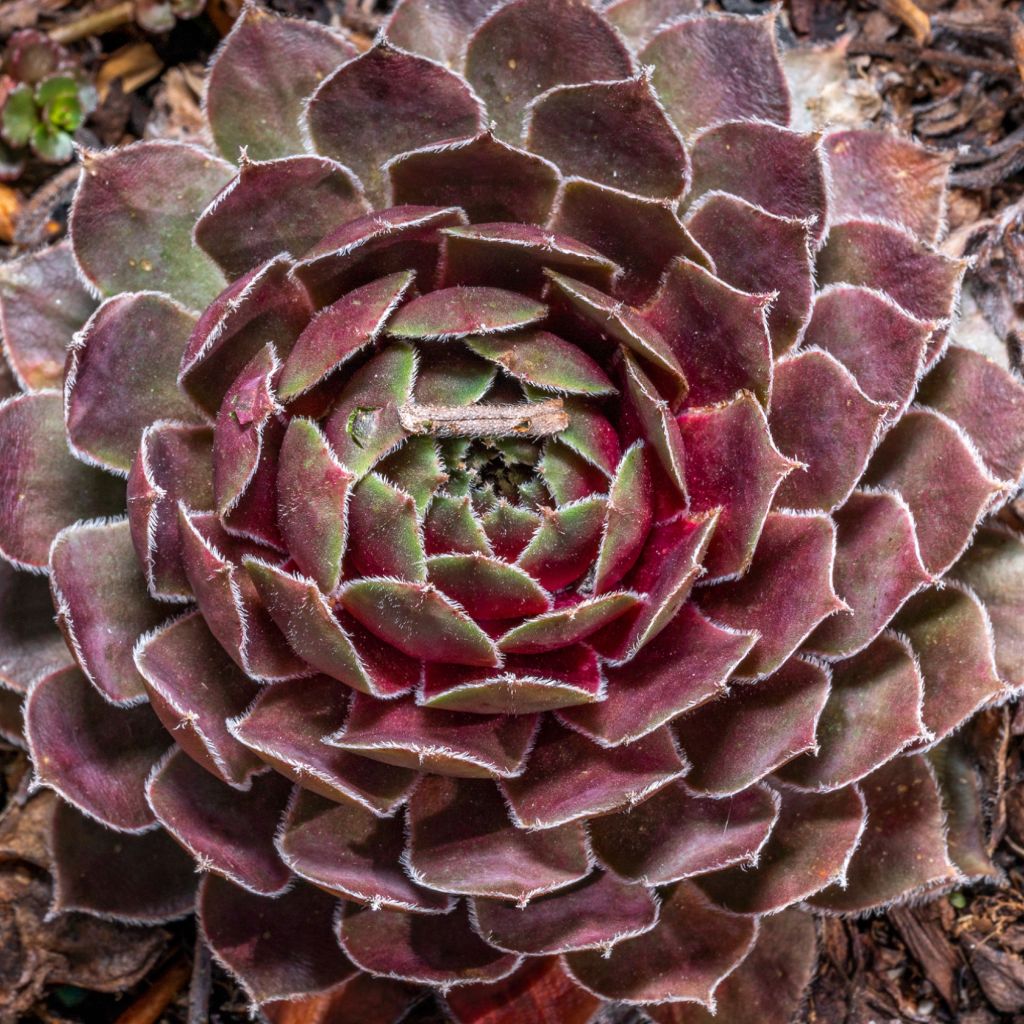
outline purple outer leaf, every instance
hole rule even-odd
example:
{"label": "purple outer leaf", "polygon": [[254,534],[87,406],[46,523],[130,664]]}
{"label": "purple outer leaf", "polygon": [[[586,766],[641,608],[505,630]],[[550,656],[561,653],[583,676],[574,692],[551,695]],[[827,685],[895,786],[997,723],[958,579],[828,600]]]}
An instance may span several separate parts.
{"label": "purple outer leaf", "polygon": [[525,770],[521,775],[500,780],[499,785],[508,802],[517,825],[522,828],[552,828],[565,822],[593,816],[638,803],[650,794],[686,772],[687,764],[668,729],[656,730],[639,740],[614,747],[598,746],[586,737],[567,729],[549,718],[542,726]]}
{"label": "purple outer leaf", "polygon": [[657,198],[676,199],[688,188],[689,162],[680,139],[651,88],[649,75],[643,74],[621,81],[557,86],[537,98],[530,106],[525,140],[529,149],[553,161],[565,175],[585,178],[620,189]]}
{"label": "purple outer leaf", "polygon": [[726,799],[715,799],[696,794],[682,782],[673,782],[639,804],[624,811],[597,818],[590,822],[591,837],[597,857],[617,874],[630,881],[652,886],[674,882],[693,875],[739,863],[753,865],[778,816],[778,798],[767,786],[754,786]]}
{"label": "purple outer leaf", "polygon": [[645,886],[628,884],[607,873],[594,871],[582,882],[568,890],[541,897],[522,907],[510,903],[477,898],[471,902],[471,916],[475,930],[490,944],[500,949],[536,956],[586,949],[605,949],[621,939],[647,932],[657,923],[659,903]]}
{"label": "purple outer leaf", "polygon": [[332,70],[358,52],[344,37],[311,20],[282,19],[255,5],[247,5],[210,66],[204,107],[219,150],[234,161],[245,151],[252,160],[265,160],[301,152],[305,147],[299,125],[305,99]]}
{"label": "purple outer leaf", "polygon": [[[87,321],[97,303],[79,279],[68,241],[63,241],[53,246],[4,263],[0,268],[0,338],[5,356],[25,391],[59,386],[63,376],[66,351],[74,333]],[[53,295],[60,295],[60,302],[53,302]]]}
{"label": "purple outer leaf", "polygon": [[165,619],[167,609],[151,600],[133,546],[126,519],[93,523],[78,523],[59,533],[50,551],[51,582],[58,621],[70,648],[86,676],[108,702],[131,705],[145,699],[144,681],[132,661],[132,649],[138,637]]}
{"label": "purple outer leaf", "polygon": [[675,730],[683,750],[694,766],[687,777],[688,785],[698,791],[719,795],[727,795],[740,792],[797,755],[815,748],[818,721],[829,693],[830,674],[819,665],[794,657],[766,679],[753,684],[740,682],[725,695],[676,720]]}
{"label": "purple outer leaf", "polygon": [[199,411],[177,385],[178,368],[197,318],[169,297],[155,293],[133,293],[106,300],[71,343],[65,379],[65,418],[69,442],[85,460],[124,476],[132,465],[143,430],[158,419],[192,424],[201,420]]}
{"label": "purple outer leaf", "polygon": [[757,923],[716,907],[690,881],[678,882],[665,894],[658,925],[638,937],[626,939],[607,951],[583,951],[566,954],[565,961],[571,976],[587,989],[607,999],[635,1003],[688,1001],[713,1006],[715,991],[720,983],[746,956],[757,934]]}
{"label": "purple outer leaf", "polygon": [[775,215],[814,222],[813,235],[817,241],[826,229],[827,194],[818,137],[762,121],[735,121],[716,125],[701,132],[693,141],[693,184],[687,199],[691,202],[707,192],[720,191],[739,197]]}
{"label": "purple outer leaf", "polygon": [[[832,587],[832,570],[835,554],[835,527],[827,516],[771,513],[768,517],[750,569],[742,578],[700,591],[700,609],[715,621],[736,629],[758,630],[760,637],[738,671],[744,675],[763,676],[776,670],[816,626],[830,615],[847,608]],[[801,587],[794,587],[791,580],[799,578]]]}
{"label": "purple outer leaf", "polygon": [[248,792],[240,792],[225,785],[178,749],[158,766],[147,783],[146,794],[155,814],[163,826],[202,866],[258,894],[279,895],[287,888],[290,874],[274,848],[274,832],[284,810],[290,788],[289,781],[273,772],[257,778]]}
{"label": "purple outer leaf", "polygon": [[482,106],[462,79],[435,62],[404,52],[382,38],[368,51],[345,64],[323,80],[307,104],[306,116],[310,137],[317,151],[336,159],[356,172],[376,206],[385,205],[386,185],[382,166],[394,155],[438,142],[473,135],[482,127]]}
{"label": "purple outer leaf", "polygon": [[897,222],[926,242],[935,243],[945,227],[946,188],[951,159],[949,154],[927,149],[908,139],[886,132],[874,130],[843,130],[826,136],[824,147],[828,162],[832,189],[830,199],[831,217],[838,221],[855,217],[875,217]]}
{"label": "purple outer leaf", "polygon": [[490,14],[470,38],[466,55],[465,75],[484,100],[500,136],[517,143],[522,135],[522,112],[534,97],[556,85],[627,78],[633,71],[633,60],[614,30],[591,7],[562,0],[515,0]]}
{"label": "purple outer leaf", "polygon": [[[204,308],[224,286],[224,278],[215,263],[192,243],[192,230],[197,217],[232,176],[232,166],[193,144],[166,140],[141,141],[122,148],[82,155],[82,176],[70,216],[69,226],[75,257],[81,273],[100,295],[112,296],[121,292],[155,290],[166,292],[189,307]],[[175,188],[166,188],[169,181],[175,182]]]}
{"label": "purple outer leaf", "polygon": [[355,973],[355,969],[339,948],[333,933],[337,902],[309,885],[298,885],[282,895],[271,898],[250,892],[214,875],[204,877],[199,894],[198,911],[203,933],[215,957],[237,977],[254,1003],[259,1005],[273,999],[292,999],[333,988]]}
{"label": "purple outer leaf", "polygon": [[391,41],[402,48],[435,60],[446,66],[460,70],[467,40],[472,30],[491,10],[490,0],[400,0],[387,23],[385,32]]}
{"label": "purple outer leaf", "polygon": [[58,800],[53,813],[52,850],[54,887],[53,912],[82,912],[135,924],[157,924],[194,913],[197,878],[193,859],[160,828],[136,835],[117,832],[77,811],[70,805]]}
{"label": "purple outer leaf", "polygon": [[645,736],[681,713],[699,705],[723,689],[736,666],[754,645],[756,634],[724,629],[706,620],[691,602],[687,602],[654,640],[642,648],[636,656],[620,665],[606,667],[607,695],[603,702],[560,711],[558,716],[570,726],[590,737],[599,744],[612,746]]}
{"label": "purple outer leaf", "polygon": [[946,853],[944,814],[934,772],[922,756],[898,757],[868,777],[861,785],[867,807],[867,824],[862,841],[850,861],[845,885],[831,887],[809,900],[812,906],[825,910],[855,912],[905,899],[908,895],[951,886],[962,878]]}
{"label": "purple outer leaf", "polygon": [[521,961],[521,957],[497,952],[472,931],[467,910],[461,903],[444,918],[393,910],[376,911],[347,904],[339,928],[342,948],[359,967],[371,973],[416,983],[447,987],[500,980],[513,972]]}
{"label": "purple outer leaf", "polygon": [[173,741],[147,706],[120,709],[105,701],[78,669],[71,666],[43,678],[33,686],[25,706],[26,734],[38,783],[47,785],[88,816],[122,832],[143,832],[154,826],[155,818],[145,799],[144,785],[148,774]]}
{"label": "purple outer leaf", "polygon": [[230,280],[238,277],[284,251],[297,259],[339,225],[369,211],[361,189],[347,168],[325,157],[295,154],[278,160],[261,161],[242,158],[239,173],[212,201],[195,222],[194,235],[196,243],[217,262]]}
{"label": "purple outer leaf", "polygon": [[865,799],[855,786],[826,794],[815,794],[783,790],[780,818],[761,853],[756,872],[734,867],[700,877],[697,883],[718,903],[744,914],[773,913],[823,890],[832,881],[843,882],[850,856],[857,847],[865,828]]}
{"label": "purple outer leaf", "polygon": [[60,530],[77,520],[119,513],[124,507],[123,484],[74,458],[66,447],[61,397],[58,392],[44,391],[15,396],[0,403],[0,450],[6,454],[0,461],[0,555],[15,566],[33,571],[45,571],[51,542]]}
{"label": "purple outer leaf", "polygon": [[545,159],[496,139],[489,130],[465,142],[442,143],[397,156],[388,163],[393,202],[442,206],[459,205],[473,222],[510,221],[543,225],[552,206],[560,178],[556,167]]}
{"label": "purple outer leaf", "polygon": [[227,723],[230,732],[264,761],[305,789],[337,802],[352,801],[379,815],[389,815],[406,797],[419,776],[412,771],[332,748],[324,740],[343,725],[349,705],[349,692],[343,684],[325,675],[285,682],[261,689],[256,699],[244,713]]}
{"label": "purple outer leaf", "polygon": [[577,822],[540,830],[528,830],[513,826],[501,795],[491,781],[425,776],[410,798],[408,816],[408,836],[403,864],[418,883],[443,892],[518,901],[522,905],[540,895],[562,889],[583,879],[590,871],[590,856],[585,829]]}
{"label": "purple outer leaf", "polygon": [[0,693],[25,694],[33,681],[69,664],[71,657],[63,637],[54,624],[54,609],[46,578],[17,570],[0,559]]}
{"label": "purple outer leaf", "polygon": [[139,671],[143,674],[153,710],[184,752],[218,779],[238,789],[247,789],[262,762],[228,732],[226,721],[251,703],[256,693],[256,685],[238,669],[212,635],[199,614],[193,612],[140,639],[135,656]]}
{"label": "purple outer leaf", "polygon": [[653,85],[680,132],[686,139],[696,130],[720,121],[759,118],[786,125],[790,115],[790,98],[776,43],[775,11],[757,18],[727,14],[681,18],[656,34],[639,55],[641,63],[654,65]]}

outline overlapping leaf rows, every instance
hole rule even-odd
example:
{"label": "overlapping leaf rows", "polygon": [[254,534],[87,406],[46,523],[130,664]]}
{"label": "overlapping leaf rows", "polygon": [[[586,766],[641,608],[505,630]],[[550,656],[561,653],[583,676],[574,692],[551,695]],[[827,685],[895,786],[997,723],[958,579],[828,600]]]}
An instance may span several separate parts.
{"label": "overlapping leaf rows", "polygon": [[210,947],[261,1005],[336,988],[338,1014],[396,1014],[424,985],[441,991],[454,1020],[584,1020],[605,1001],[637,1004],[657,1022],[704,1022],[716,1002],[729,1022],[788,1020],[816,956],[812,913],[857,913],[997,873],[985,850],[976,778],[954,735],[965,720],[1024,686],[1024,541],[996,516],[1024,473],[1024,389],[1009,371],[949,341],[964,264],[941,253],[946,160],[903,139],[872,131],[797,134],[770,17],[694,16],[663,0],[619,0],[602,13],[577,0],[514,0],[492,12],[472,2],[402,0],[384,36],[364,53],[324,28],[247,9],[211,66],[206,104],[214,149],[160,140],[86,155],[68,242],[0,268],[0,310],[12,395],[0,406],[1,728],[29,748],[38,780],[63,796],[52,825],[57,908],[150,922],[198,912]]}

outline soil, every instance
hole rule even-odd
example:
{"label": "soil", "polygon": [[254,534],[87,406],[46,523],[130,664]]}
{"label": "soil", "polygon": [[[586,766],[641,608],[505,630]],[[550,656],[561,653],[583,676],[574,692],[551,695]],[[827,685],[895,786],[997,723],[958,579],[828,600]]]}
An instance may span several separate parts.
{"label": "soil", "polygon": [[[946,249],[976,257],[968,276],[965,321],[983,347],[1020,368],[1024,333],[1024,26],[1020,2],[949,0],[787,0],[782,13],[783,40],[814,66],[816,90],[827,81],[832,114],[889,125],[954,154]],[[986,711],[969,728],[969,741],[986,780],[993,857],[1005,875],[1000,882],[969,887],[922,906],[906,906],[856,921],[825,919],[820,926],[822,958],[802,1011],[802,1024],[887,1024],[891,1022],[1024,1023],[1024,705]],[[244,995],[207,956],[190,922],[156,929],[128,928],[75,917],[64,923],[46,921],[45,795],[28,796],[28,765],[21,751],[0,749],[0,1020],[67,1024],[238,1024],[250,1020]],[[79,135],[88,147],[115,145],[147,136],[194,137],[202,130],[199,106],[203,65],[237,14],[242,0],[209,0],[204,14],[162,35],[148,35],[127,20],[109,27],[119,0],[0,0],[0,46],[16,28],[36,28],[63,36],[86,70],[102,83],[100,104]],[[35,163],[17,181],[0,185],[0,259],[61,238],[77,170]],[[387,10],[387,0],[264,0],[275,11],[342,26],[367,46]],[[405,1020],[422,1024],[444,1019],[429,999],[413,1006]],[[720,0],[710,5],[745,14],[768,7],[753,0]],[[1024,503],[1006,513],[1024,519]]]}

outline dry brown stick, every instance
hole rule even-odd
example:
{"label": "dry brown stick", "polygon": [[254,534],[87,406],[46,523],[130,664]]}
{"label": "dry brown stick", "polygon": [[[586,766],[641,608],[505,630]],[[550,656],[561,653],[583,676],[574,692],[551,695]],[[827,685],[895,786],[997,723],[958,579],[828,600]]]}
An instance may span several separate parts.
{"label": "dry brown stick", "polygon": [[545,436],[558,433],[568,428],[569,420],[561,399],[552,399],[544,402],[508,404],[478,404],[467,406],[444,406],[422,405],[410,401],[399,409],[399,417],[402,427],[411,434],[439,437],[460,437]]}
{"label": "dry brown stick", "polygon": [[134,18],[134,0],[124,0],[115,6],[88,14],[80,18],[54,28],[49,34],[52,40],[60,44],[68,44],[90,36],[98,36],[132,22]]}
{"label": "dry brown stick", "polygon": [[172,962],[145,992],[117,1017],[115,1024],[154,1024],[161,1016],[166,1008],[182,989],[190,975],[189,965],[183,957]]}
{"label": "dry brown stick", "polygon": [[857,39],[851,44],[848,51],[849,56],[872,56],[902,61],[908,63],[920,62],[940,65],[967,71],[975,70],[1002,77],[1017,78],[1017,67],[1013,61],[973,56],[929,48],[918,49],[896,43],[872,42]]}

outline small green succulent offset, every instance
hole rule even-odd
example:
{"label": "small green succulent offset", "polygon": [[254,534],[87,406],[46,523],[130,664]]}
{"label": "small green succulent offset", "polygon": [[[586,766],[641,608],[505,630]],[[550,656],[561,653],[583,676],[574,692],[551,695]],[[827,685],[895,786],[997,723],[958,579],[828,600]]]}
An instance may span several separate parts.
{"label": "small green succulent offset", "polygon": [[23,170],[27,152],[48,163],[61,164],[68,162],[73,155],[74,135],[97,104],[94,87],[84,79],[69,53],[38,32],[27,30],[13,34],[5,51],[0,89],[0,178],[16,178]]}

